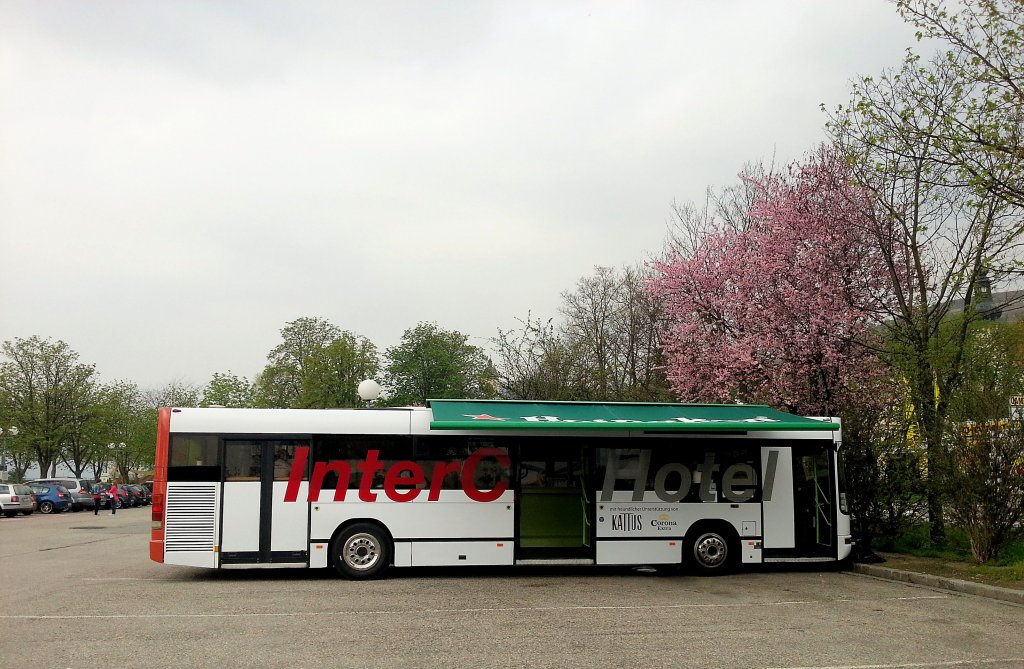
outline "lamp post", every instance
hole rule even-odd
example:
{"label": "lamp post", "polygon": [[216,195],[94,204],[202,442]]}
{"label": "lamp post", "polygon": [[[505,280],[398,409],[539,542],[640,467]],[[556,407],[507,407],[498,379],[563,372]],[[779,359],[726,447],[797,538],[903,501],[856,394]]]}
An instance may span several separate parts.
{"label": "lamp post", "polygon": [[15,426],[10,426],[6,431],[0,427],[0,480],[4,481],[8,480],[7,455],[7,441],[8,437],[14,437],[18,435],[19,429]]}

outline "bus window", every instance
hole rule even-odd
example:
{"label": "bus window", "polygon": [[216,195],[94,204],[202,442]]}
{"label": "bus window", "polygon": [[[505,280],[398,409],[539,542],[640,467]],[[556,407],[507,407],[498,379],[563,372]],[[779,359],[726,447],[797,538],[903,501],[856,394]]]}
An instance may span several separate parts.
{"label": "bus window", "polygon": [[[278,441],[272,442],[271,448],[273,449],[273,469],[275,481],[289,481],[292,465],[295,459],[296,449],[302,446],[308,446],[308,441]],[[308,472],[303,472],[302,480],[308,480]]]}
{"label": "bus window", "polygon": [[218,437],[211,435],[172,435],[168,449],[168,458],[167,481],[219,481],[221,476],[220,465],[218,454]]}
{"label": "bus window", "polygon": [[849,516],[848,495],[848,486],[845,469],[845,458],[841,452],[837,457],[837,470],[839,494],[839,504],[840,512]]}
{"label": "bus window", "polygon": [[[415,444],[415,460],[426,474],[426,481],[421,487],[429,487],[432,480],[431,473],[435,471],[438,465],[444,466],[453,463],[459,464],[463,462],[478,449],[497,449],[504,453],[508,450],[501,440],[491,437],[439,436],[416,437]],[[474,473],[474,487],[479,490],[489,490],[502,483],[508,484],[510,480],[510,472],[507,464],[500,463],[496,457],[491,456],[482,458]],[[461,468],[445,467],[446,472],[440,490],[462,490]]]}
{"label": "bus window", "polygon": [[263,445],[260,441],[226,440],[224,455],[226,481],[259,481],[261,476],[262,450]]}
{"label": "bus window", "polygon": [[[370,487],[374,489],[383,489],[385,473],[399,462],[413,460],[412,437],[393,435],[342,435],[340,436],[326,436],[316,440],[315,463],[345,462],[350,473],[347,485],[348,489],[359,489],[362,478],[358,465],[366,460],[369,451],[377,451],[377,459],[382,466],[375,473]],[[339,485],[337,472],[329,469],[323,477],[321,489],[336,489]]]}
{"label": "bus window", "polygon": [[[691,442],[669,443],[648,449],[626,448],[598,449],[598,481],[612,482],[605,477],[607,467],[612,463],[616,466],[613,491],[633,491],[635,495],[642,491],[654,491],[662,500],[677,502],[760,502],[761,487],[758,474],[759,459],[758,450],[747,446],[708,446]],[[725,489],[724,482],[729,483],[729,490]]]}

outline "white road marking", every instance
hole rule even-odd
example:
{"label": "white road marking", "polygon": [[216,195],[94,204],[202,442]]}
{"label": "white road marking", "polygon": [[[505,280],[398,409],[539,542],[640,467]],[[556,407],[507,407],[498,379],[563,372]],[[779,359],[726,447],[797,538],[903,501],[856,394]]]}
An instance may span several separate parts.
{"label": "white road marking", "polygon": [[1019,657],[1015,658],[1003,658],[949,661],[926,662],[916,663],[884,664],[850,665],[829,665],[801,666],[770,668],[768,669],[904,669],[970,666],[979,666],[995,664],[1016,663],[1024,662],[1024,658]]}
{"label": "white road marking", "polygon": [[[221,613],[160,613],[45,615],[40,614],[0,615],[0,620],[46,620],[148,618],[233,618],[256,617],[302,617],[368,615],[425,614],[510,613],[552,611],[625,611],[730,608],[751,608],[751,604],[747,602],[731,604],[679,604],[628,606],[566,606],[424,609],[353,611],[320,611]],[[800,600],[759,603],[752,606],[782,606],[845,603],[860,601],[868,602],[946,599],[949,595],[930,595],[924,596],[860,599]]]}

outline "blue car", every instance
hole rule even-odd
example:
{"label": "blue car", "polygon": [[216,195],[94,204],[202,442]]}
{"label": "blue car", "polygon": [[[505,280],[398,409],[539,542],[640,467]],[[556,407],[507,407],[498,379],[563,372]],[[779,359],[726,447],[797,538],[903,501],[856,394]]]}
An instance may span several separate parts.
{"label": "blue car", "polygon": [[29,485],[36,497],[38,510],[43,514],[47,514],[66,511],[72,507],[72,497],[68,489],[63,486],[52,484],[31,484]]}

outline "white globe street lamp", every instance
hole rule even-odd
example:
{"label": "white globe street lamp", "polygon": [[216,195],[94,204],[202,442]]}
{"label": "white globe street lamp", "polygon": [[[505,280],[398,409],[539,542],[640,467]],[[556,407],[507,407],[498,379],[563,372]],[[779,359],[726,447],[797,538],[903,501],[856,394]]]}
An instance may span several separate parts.
{"label": "white globe street lamp", "polygon": [[368,403],[378,399],[381,391],[380,385],[375,381],[370,378],[359,383],[357,390],[358,395],[363,401]]}

